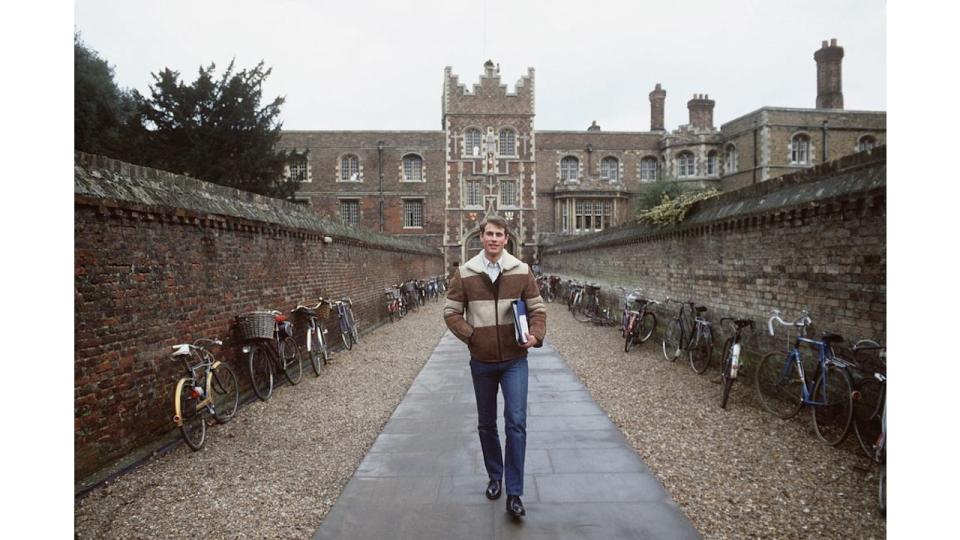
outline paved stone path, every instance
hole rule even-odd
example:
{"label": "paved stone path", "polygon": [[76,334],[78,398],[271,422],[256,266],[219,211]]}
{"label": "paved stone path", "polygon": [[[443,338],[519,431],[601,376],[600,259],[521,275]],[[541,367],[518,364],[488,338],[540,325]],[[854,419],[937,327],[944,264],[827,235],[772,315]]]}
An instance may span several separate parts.
{"label": "paved stone path", "polygon": [[[313,538],[317,539],[489,539],[512,538],[568,539],[674,539],[699,538],[697,532],[549,342],[530,353],[526,465],[523,497],[528,516],[516,520],[505,512],[505,495],[493,502],[482,495],[487,483],[476,427],[477,417],[466,346],[447,331]],[[502,415],[499,420],[502,444],[504,440]],[[502,414],[502,396],[498,416]]]}

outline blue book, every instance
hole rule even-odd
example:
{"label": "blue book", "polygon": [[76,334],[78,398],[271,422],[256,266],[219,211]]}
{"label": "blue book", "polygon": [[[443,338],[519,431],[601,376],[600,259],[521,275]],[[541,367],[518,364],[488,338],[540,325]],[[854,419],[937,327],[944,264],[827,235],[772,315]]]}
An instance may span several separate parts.
{"label": "blue book", "polygon": [[528,323],[526,306],[524,301],[520,300],[514,300],[512,303],[512,307],[514,318],[514,322],[515,334],[518,344],[526,344],[527,341],[526,336],[529,332],[529,327]]}

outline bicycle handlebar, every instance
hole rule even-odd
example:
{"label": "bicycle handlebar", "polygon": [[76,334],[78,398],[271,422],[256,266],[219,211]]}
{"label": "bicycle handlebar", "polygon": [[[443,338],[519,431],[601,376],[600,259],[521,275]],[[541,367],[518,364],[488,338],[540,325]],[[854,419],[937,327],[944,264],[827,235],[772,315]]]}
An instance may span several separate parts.
{"label": "bicycle handlebar", "polygon": [[768,331],[771,336],[775,335],[773,323],[775,321],[784,326],[792,326],[800,328],[801,335],[805,335],[806,327],[812,324],[812,321],[807,310],[802,310],[800,316],[795,321],[791,322],[784,321],[780,316],[780,310],[773,310],[773,316],[770,317],[768,321]]}

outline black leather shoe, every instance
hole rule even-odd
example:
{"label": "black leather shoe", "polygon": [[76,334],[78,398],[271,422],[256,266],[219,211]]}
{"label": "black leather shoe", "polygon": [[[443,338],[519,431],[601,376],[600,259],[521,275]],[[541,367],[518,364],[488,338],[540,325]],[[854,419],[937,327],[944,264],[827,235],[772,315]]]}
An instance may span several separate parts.
{"label": "black leather shoe", "polygon": [[512,496],[508,495],[506,502],[506,510],[514,517],[518,517],[525,516],[525,510],[521,500],[519,496]]}
{"label": "black leather shoe", "polygon": [[490,480],[487,488],[485,492],[486,497],[491,500],[497,500],[501,495],[501,480]]}

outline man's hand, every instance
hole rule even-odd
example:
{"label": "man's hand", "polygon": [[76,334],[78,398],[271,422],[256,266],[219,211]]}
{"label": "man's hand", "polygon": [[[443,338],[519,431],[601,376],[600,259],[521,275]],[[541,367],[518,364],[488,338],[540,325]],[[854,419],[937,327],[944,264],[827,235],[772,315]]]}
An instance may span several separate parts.
{"label": "man's hand", "polygon": [[536,345],[537,345],[538,341],[536,337],[530,334],[525,334],[527,340],[525,344],[518,344],[522,348],[527,349]]}

